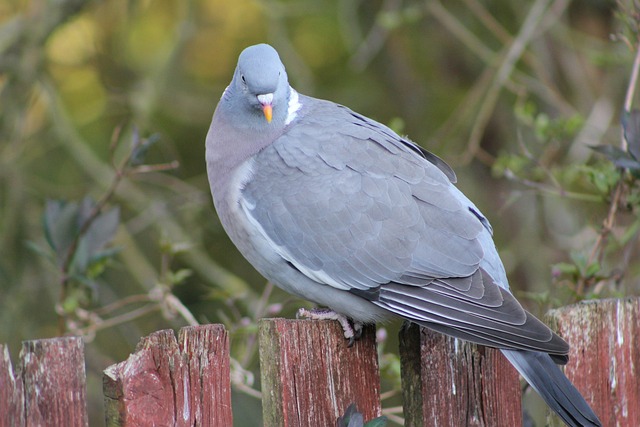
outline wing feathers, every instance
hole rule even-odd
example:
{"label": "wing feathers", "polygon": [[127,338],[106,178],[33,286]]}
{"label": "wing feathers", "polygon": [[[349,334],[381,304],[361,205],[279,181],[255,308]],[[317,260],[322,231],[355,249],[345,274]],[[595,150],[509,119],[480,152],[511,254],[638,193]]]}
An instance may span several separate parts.
{"label": "wing feathers", "polygon": [[499,347],[542,351],[562,355],[568,353],[568,345],[545,325],[525,310],[521,306],[509,292],[497,286],[486,273],[480,270],[466,280],[456,279],[450,280],[440,279],[432,280],[429,284],[421,286],[393,283],[383,285],[375,295],[374,303],[413,321],[432,327],[436,324],[442,326],[437,329],[458,337]]}

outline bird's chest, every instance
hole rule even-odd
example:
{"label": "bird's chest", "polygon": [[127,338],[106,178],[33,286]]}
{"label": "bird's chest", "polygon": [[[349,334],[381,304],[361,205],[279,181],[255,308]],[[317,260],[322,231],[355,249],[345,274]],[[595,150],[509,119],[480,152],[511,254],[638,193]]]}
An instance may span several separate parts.
{"label": "bird's chest", "polygon": [[255,160],[251,159],[238,167],[231,175],[226,191],[214,198],[215,207],[223,227],[235,245],[246,258],[255,265],[261,265],[265,263],[278,261],[278,257],[271,244],[265,237],[265,232],[249,213],[254,207],[244,194],[245,187],[255,178]]}

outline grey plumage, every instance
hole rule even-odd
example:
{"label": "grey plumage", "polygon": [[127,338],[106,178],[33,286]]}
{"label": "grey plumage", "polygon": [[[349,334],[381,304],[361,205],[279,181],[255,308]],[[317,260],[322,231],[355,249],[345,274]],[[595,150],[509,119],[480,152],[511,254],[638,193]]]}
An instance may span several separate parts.
{"label": "grey plumage", "polygon": [[450,335],[502,349],[509,360],[568,425],[601,425],[593,411],[553,362],[567,363],[568,344],[524,309],[509,292],[506,275],[493,242],[490,223],[454,185],[455,175],[446,163],[383,125],[336,104],[297,94],[289,85],[285,70],[275,50],[266,44],[249,47],[240,56],[234,77],[218,105],[206,140],[207,167],[214,203],[223,226],[238,249],[265,277],[289,292],[332,309],[358,322],[375,322],[393,314]]}

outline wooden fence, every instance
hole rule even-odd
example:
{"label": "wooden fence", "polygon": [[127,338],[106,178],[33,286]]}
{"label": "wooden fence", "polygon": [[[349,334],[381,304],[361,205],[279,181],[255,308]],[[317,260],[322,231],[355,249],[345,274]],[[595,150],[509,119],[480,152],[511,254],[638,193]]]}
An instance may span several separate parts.
{"label": "wooden fence", "polygon": [[[374,327],[365,328],[363,338],[349,349],[337,322],[276,319],[263,319],[259,325],[259,332],[264,426],[333,426],[349,405],[354,402],[366,421],[381,415],[379,374]],[[142,339],[135,351],[127,360],[107,368],[104,372],[104,397],[107,426],[232,426],[232,417],[228,335],[221,324],[182,328],[176,338],[172,330],[158,331]],[[405,426],[521,426],[520,382],[517,373],[498,351],[457,341],[412,325],[400,332]],[[569,364],[565,372],[587,399],[606,426],[640,426],[640,377],[635,371],[640,368],[640,298],[582,303],[552,311],[547,319],[572,345]],[[87,426],[84,356],[84,343],[78,336],[24,342],[17,367],[13,369],[6,346],[0,345],[0,426]],[[553,425],[562,425],[557,419],[551,421]]]}

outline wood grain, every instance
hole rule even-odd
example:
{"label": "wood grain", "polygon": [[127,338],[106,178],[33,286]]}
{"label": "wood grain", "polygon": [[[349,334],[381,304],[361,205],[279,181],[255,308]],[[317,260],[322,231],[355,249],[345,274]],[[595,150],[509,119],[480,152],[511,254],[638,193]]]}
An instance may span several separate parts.
{"label": "wood grain", "polygon": [[375,327],[366,327],[361,338],[350,348],[337,321],[273,319],[262,319],[259,324],[259,332],[264,423],[265,427],[323,426],[335,426],[337,418],[342,415],[350,404],[355,403],[366,422],[381,415],[380,398],[380,381],[375,339]]}

